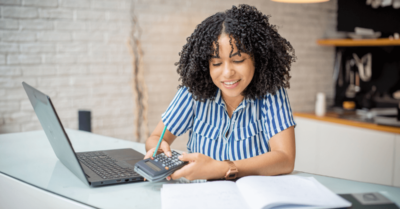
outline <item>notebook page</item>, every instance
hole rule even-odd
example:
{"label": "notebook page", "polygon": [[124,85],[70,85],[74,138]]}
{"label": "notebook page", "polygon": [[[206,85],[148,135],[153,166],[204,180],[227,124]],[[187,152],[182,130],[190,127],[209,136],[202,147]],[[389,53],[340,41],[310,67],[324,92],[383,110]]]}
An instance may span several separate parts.
{"label": "notebook page", "polygon": [[265,208],[269,208],[281,205],[289,205],[298,206],[302,205],[331,207],[347,207],[351,205],[350,203],[339,197],[327,189],[320,189],[319,182],[310,180],[310,178],[297,176],[286,175],[284,176],[251,176],[240,179],[236,183],[242,195],[252,209]]}
{"label": "notebook page", "polygon": [[185,209],[189,208],[194,209],[219,209],[223,208],[238,209],[245,209],[249,207],[244,200],[237,188],[234,182],[221,181],[223,182],[194,183],[184,184],[164,184],[161,193],[161,201],[163,209]]}

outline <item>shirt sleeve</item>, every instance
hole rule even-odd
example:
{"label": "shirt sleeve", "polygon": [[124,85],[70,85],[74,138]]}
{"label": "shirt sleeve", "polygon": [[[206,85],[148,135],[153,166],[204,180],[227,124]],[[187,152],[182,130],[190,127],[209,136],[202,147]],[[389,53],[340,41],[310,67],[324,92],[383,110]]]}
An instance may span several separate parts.
{"label": "shirt sleeve", "polygon": [[269,94],[263,99],[262,111],[262,115],[264,120],[264,128],[267,132],[268,139],[272,138],[276,134],[292,126],[296,126],[296,124],[293,117],[291,108],[287,92],[285,88],[280,88],[275,95]]}
{"label": "shirt sleeve", "polygon": [[171,133],[176,136],[180,136],[181,135],[192,128],[193,124],[193,119],[194,115],[193,108],[193,103],[194,101],[191,94],[186,87],[181,87],[178,91],[167,109],[162,115],[162,120],[164,124]]}

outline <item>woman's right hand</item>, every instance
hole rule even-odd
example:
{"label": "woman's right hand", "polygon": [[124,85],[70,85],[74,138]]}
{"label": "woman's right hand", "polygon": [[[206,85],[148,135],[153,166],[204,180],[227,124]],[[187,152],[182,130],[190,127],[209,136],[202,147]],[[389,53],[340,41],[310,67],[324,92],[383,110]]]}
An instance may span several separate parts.
{"label": "woman's right hand", "polygon": [[[170,147],[170,145],[165,141],[163,139],[156,154],[164,153],[166,156],[171,157],[172,155]],[[156,148],[157,147],[154,147],[147,151],[147,152],[144,158],[145,159],[152,157],[154,152]]]}

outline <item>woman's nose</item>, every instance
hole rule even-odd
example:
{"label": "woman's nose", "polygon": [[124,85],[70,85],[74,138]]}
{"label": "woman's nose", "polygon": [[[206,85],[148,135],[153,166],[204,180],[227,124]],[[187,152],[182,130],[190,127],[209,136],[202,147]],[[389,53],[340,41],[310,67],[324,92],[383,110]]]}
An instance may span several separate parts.
{"label": "woman's nose", "polygon": [[235,72],[232,65],[229,63],[225,63],[224,65],[223,72],[223,76],[227,78],[228,78],[232,77],[235,73]]}

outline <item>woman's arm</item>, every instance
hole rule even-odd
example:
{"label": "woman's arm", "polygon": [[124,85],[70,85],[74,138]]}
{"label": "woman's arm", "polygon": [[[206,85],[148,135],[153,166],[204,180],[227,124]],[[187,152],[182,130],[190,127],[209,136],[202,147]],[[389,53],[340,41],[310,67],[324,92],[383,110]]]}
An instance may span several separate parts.
{"label": "woman's arm", "polygon": [[[234,162],[239,171],[238,175],[239,177],[251,175],[263,175],[267,176],[290,173],[294,170],[295,154],[295,142],[294,127],[293,126],[284,130],[273,136],[270,140],[271,151],[267,153],[254,157]],[[192,154],[185,154],[180,157],[181,160],[192,162],[187,165],[170,176],[174,179],[177,179],[181,177],[184,177],[190,180],[199,179],[214,179],[223,178],[229,169],[228,163],[226,162],[214,160],[207,156],[197,153]]]}
{"label": "woman's arm", "polygon": [[[145,143],[146,153],[147,151],[145,158],[146,158],[150,157],[153,153],[158,143],[160,137],[164,128],[164,124],[161,119],[155,129]],[[167,129],[163,137],[163,140],[159,148],[159,152],[164,152],[167,156],[171,156],[171,153],[170,146],[172,143],[177,137],[170,132]],[[151,150],[153,152],[148,152]]]}
{"label": "woman's arm", "polygon": [[293,171],[295,162],[295,142],[294,125],[282,131],[275,135],[269,140],[271,151],[267,153],[261,155],[246,159],[237,161],[233,161],[239,170],[239,177],[243,176],[252,175],[267,175],[265,176],[284,174],[290,173]]}

